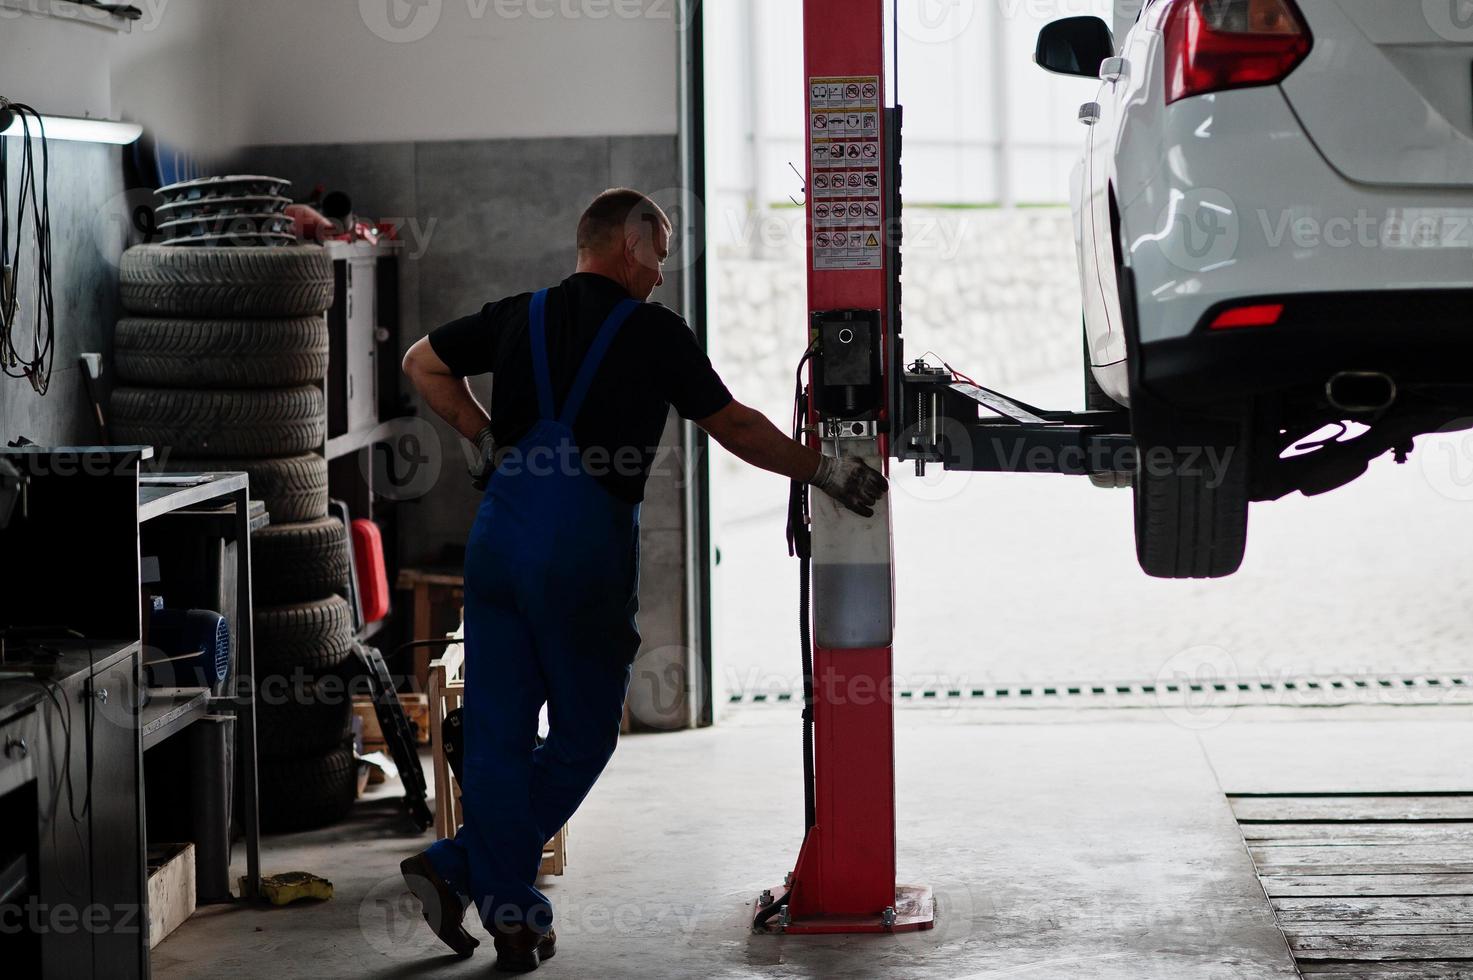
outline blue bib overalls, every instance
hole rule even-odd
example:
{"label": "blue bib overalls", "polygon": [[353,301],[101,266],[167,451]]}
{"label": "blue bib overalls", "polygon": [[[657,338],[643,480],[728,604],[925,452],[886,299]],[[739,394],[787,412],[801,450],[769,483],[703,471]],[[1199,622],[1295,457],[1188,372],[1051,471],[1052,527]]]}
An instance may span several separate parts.
{"label": "blue bib overalls", "polygon": [[[560,413],[556,415],[546,340],[546,289],[532,297],[530,335],[540,419],[518,444],[501,455],[468,539],[465,573],[465,749],[462,792],[464,823],[456,837],[433,844],[427,856],[448,884],[476,905],[488,929],[524,923],[543,933],[551,926],[551,906],[535,885],[543,848],[584,800],[615,750],[632,663],[640,642],[636,624],[638,573],[639,507],[616,499],[586,470],[571,429],[605,354],[624,322],[640,304],[631,298],[618,304],[595,336]],[[550,734],[542,745],[535,746],[540,710],[547,704]]]}

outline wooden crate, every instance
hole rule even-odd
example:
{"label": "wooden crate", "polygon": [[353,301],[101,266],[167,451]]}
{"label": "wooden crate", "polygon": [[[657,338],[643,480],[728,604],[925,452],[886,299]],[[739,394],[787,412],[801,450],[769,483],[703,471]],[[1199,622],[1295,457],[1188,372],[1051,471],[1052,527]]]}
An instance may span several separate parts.
{"label": "wooden crate", "polygon": [[195,849],[192,843],[155,845],[149,848],[147,859],[149,876],[147,886],[149,930],[149,948],[153,949],[192,915],[196,908],[196,882]]}
{"label": "wooden crate", "polygon": [[[418,693],[400,693],[399,698],[409,720],[416,725],[416,744],[427,746],[431,744],[429,701],[429,695]],[[368,752],[385,749],[386,745],[373,701],[367,696],[355,696],[353,706],[354,714],[362,719],[364,749]]]}
{"label": "wooden crate", "polygon": [[[462,822],[459,792],[453,773],[443,751],[443,718],[463,704],[464,646],[457,643],[447,647],[441,657],[429,664],[429,725],[431,741],[435,804],[435,827],[438,838],[448,838],[457,832]],[[566,867],[568,826],[564,826],[544,847],[539,876],[563,876]],[[463,628],[454,635],[463,639]]]}
{"label": "wooden crate", "polygon": [[[443,624],[449,611],[441,609],[437,618],[437,608],[449,605],[458,610],[462,607],[464,590],[462,568],[402,568],[396,582],[396,589],[412,593],[411,612],[411,639],[417,641],[431,640],[440,635],[433,625],[438,617]],[[417,690],[428,690],[431,647],[417,647],[412,651],[413,665],[412,670]]]}

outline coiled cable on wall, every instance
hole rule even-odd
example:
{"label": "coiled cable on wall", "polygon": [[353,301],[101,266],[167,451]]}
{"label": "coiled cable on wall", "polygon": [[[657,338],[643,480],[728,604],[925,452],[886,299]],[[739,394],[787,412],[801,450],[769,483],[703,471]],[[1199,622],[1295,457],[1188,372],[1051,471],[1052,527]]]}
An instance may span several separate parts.
{"label": "coiled cable on wall", "polygon": [[[39,396],[49,390],[54,353],[55,325],[49,185],[49,147],[44,121],[35,108],[0,97],[0,133],[7,131],[16,120],[20,123],[19,172],[13,203],[10,182],[10,138],[0,136],[0,371],[7,377],[27,379]],[[21,286],[25,273],[23,261],[26,252],[28,215],[31,224],[29,242],[34,245],[35,283],[33,322],[29,344],[18,338]],[[40,146],[40,162],[37,166],[36,146]]]}

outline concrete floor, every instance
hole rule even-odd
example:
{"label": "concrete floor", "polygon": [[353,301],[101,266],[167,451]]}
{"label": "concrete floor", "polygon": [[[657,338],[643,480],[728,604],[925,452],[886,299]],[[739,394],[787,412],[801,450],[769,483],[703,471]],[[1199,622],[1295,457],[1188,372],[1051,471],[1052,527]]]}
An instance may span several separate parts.
{"label": "concrete floor", "polygon": [[[572,826],[569,874],[551,884],[562,944],[550,977],[858,977],[970,978],[1026,976],[1177,980],[1294,977],[1293,967],[1222,793],[1267,790],[1468,789],[1467,781],[1452,785],[1446,760],[1473,749],[1468,708],[1244,709],[1206,733],[1174,724],[1160,711],[1071,712],[970,709],[960,713],[902,709],[898,724],[900,870],[903,880],[932,884],[940,910],[935,931],[903,937],[830,938],[753,936],[745,928],[754,894],[780,880],[797,852],[801,812],[796,716],[790,709],[743,708],[716,731],[626,738],[607,775]],[[337,897],[329,903],[276,910],[220,908],[204,910],[154,952],[155,977],[166,980],[228,976],[240,980],[308,976],[327,978],[469,977],[486,974],[493,959],[488,945],[468,963],[442,956],[397,879],[397,860],[429,839],[404,833],[388,801],[360,804],[352,822],[324,832],[268,841],[267,871],[308,870],[334,879]]]}

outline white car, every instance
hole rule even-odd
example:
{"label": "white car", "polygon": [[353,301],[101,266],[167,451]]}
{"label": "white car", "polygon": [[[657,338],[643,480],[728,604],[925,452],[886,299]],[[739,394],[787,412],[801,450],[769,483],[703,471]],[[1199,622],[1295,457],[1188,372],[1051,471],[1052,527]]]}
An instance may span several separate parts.
{"label": "white car", "polygon": [[1236,572],[1244,554],[1249,502],[1325,492],[1353,480],[1379,455],[1409,451],[1413,438],[1473,416],[1473,10],[1467,0],[1148,0],[1118,50],[1103,20],[1081,16],[1053,22],[1040,35],[1035,60],[1049,71],[1099,79],[1098,94],[1079,111],[1088,133],[1072,191],[1083,298],[1089,408],[1128,410],[1138,455],[1133,479],[1138,557],[1147,574],[1169,578],[1219,577]]}

